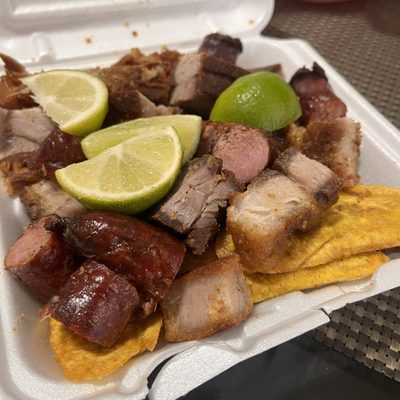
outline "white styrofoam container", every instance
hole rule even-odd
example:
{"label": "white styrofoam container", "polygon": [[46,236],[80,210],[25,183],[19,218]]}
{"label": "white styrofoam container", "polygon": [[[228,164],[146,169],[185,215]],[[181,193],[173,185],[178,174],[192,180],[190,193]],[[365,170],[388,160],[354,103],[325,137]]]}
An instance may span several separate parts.
{"label": "white styrofoam container", "polygon": [[[140,47],[145,52],[158,50],[161,43],[182,51],[194,51],[204,35],[213,31],[220,31],[243,38],[244,52],[238,61],[242,67],[258,67],[279,62],[283,64],[285,75],[289,77],[297,68],[317,61],[325,70],[336,94],[348,105],[350,117],[361,122],[363,134],[360,168],[363,183],[372,183],[400,187],[400,133],[341,77],[327,62],[306,43],[300,40],[281,40],[262,37],[258,34],[272,16],[274,0],[237,1],[232,0],[83,0],[76,2],[66,0],[10,0],[0,2],[0,51],[15,57],[32,71],[61,67],[80,68],[89,66],[110,64],[131,47]],[[2,364],[0,376],[0,399],[54,400],[91,399],[142,399],[148,394],[152,400],[175,399],[237,363],[302,334],[329,321],[328,313],[349,303],[368,297],[400,285],[400,260],[393,260],[380,268],[373,278],[328,286],[303,293],[295,292],[257,305],[249,319],[241,325],[201,341],[176,344],[160,344],[155,351],[135,358],[113,376],[93,384],[75,384],[66,381],[55,362],[47,341],[47,323],[38,323],[39,304],[16,282],[4,271],[0,271],[0,348]],[[19,201],[6,198],[0,194],[0,258],[3,259],[8,249],[28,220]],[[149,393],[147,377],[156,366],[172,356],[159,373]],[[24,313],[24,322],[19,316]]]}

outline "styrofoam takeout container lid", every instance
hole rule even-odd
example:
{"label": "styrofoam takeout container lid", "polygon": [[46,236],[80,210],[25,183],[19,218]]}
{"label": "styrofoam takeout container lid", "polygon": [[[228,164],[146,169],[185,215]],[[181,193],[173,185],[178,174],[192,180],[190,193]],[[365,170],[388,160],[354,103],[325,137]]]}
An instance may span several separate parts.
{"label": "styrofoam takeout container lid", "polygon": [[[348,106],[349,116],[361,122],[363,135],[360,168],[363,183],[371,183],[399,187],[400,165],[400,133],[341,77],[328,63],[305,42],[298,40],[281,40],[262,37],[258,34],[271,18],[274,4],[273,0],[233,1],[198,0],[194,1],[172,0],[83,0],[76,2],[65,0],[10,0],[0,3],[0,51],[15,57],[33,71],[43,68],[76,67],[110,64],[131,47],[139,47],[146,51],[158,50],[161,43],[182,51],[195,51],[202,37],[213,31],[221,31],[243,38],[244,52],[238,60],[242,67],[258,67],[281,62],[287,78],[299,67],[317,62],[324,68],[335,91]],[[327,286],[304,293],[296,292],[256,305],[250,318],[239,326],[198,342],[187,342],[176,344],[160,344],[156,351],[136,357],[111,377],[92,384],[75,384],[65,380],[56,364],[47,340],[47,323],[38,323],[39,304],[13,279],[5,272],[0,272],[0,348],[2,363],[0,375],[0,396],[1,400],[16,399],[45,400],[64,399],[124,399],[129,393],[129,400],[143,399],[147,393],[152,400],[175,399],[237,363],[262,352],[329,321],[328,313],[349,303],[400,286],[400,260],[393,260],[380,268],[373,278]],[[6,198],[0,194],[0,254],[1,260],[28,220],[20,202]],[[172,356],[159,373],[149,393],[147,377],[156,366]]]}

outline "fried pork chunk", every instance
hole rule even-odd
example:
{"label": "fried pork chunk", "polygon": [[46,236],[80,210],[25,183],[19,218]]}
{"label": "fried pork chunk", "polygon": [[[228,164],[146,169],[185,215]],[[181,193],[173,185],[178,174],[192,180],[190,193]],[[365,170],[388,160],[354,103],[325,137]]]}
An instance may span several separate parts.
{"label": "fried pork chunk", "polygon": [[46,215],[55,214],[61,217],[71,217],[85,212],[86,208],[80,203],[60,188],[59,185],[49,180],[44,179],[32,185],[25,187],[20,196],[21,201],[25,208],[31,220],[34,221]]}
{"label": "fried pork chunk", "polygon": [[355,185],[359,182],[358,167],[361,139],[360,124],[350,119],[345,117],[326,122],[312,123],[305,128],[292,125],[288,132],[288,140],[291,146],[297,149],[307,156],[320,162],[328,167],[339,176],[343,183],[343,187],[349,187]]}
{"label": "fried pork chunk", "polygon": [[171,95],[170,104],[181,107],[186,111],[191,112],[207,117],[216,99],[222,91],[226,89],[236,79],[248,73],[249,72],[230,63],[205,53],[188,54],[181,57],[176,66],[174,74],[174,80],[175,86]]}
{"label": "fried pork chunk", "polygon": [[302,111],[302,115],[301,119],[302,124],[307,125],[312,122],[328,121],[345,116],[347,109],[343,101],[334,94],[323,69],[318,64],[314,63],[312,70],[305,68],[300,69],[292,76],[290,83],[300,100]]}
{"label": "fried pork chunk", "polygon": [[40,107],[35,107],[19,110],[7,110],[0,108],[0,159],[15,153],[26,152],[37,150],[39,146],[45,139],[57,126],[44,113]]}
{"label": "fried pork chunk", "polygon": [[188,340],[200,340],[217,332],[236,325],[246,319],[252,310],[252,300],[250,291],[245,282],[241,266],[236,256],[223,258],[194,270],[175,280],[166,296],[160,303],[162,312],[166,340],[176,342]]}
{"label": "fried pork chunk", "polygon": [[317,223],[322,212],[337,200],[341,185],[339,179],[325,166],[290,149],[281,154],[274,166],[282,171],[266,170],[253,180],[244,193],[235,196],[227,212],[227,226],[245,268],[252,272],[279,273],[279,259],[287,250],[285,246],[286,240],[295,230],[308,230]]}
{"label": "fried pork chunk", "polygon": [[236,181],[233,175],[227,172],[221,172],[222,161],[210,155],[205,155],[187,163],[183,169],[170,195],[153,212],[152,219],[172,229],[181,234],[188,234],[186,242],[194,254],[203,254],[210,241],[215,235],[219,228],[218,219],[221,211],[227,207],[228,200],[236,191],[240,190],[240,186]]}

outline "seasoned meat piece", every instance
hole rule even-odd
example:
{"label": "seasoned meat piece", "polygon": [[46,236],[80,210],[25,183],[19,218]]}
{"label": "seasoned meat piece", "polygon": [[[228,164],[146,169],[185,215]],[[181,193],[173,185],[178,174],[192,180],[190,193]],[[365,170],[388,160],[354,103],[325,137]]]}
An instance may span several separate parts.
{"label": "seasoned meat piece", "polygon": [[330,168],[342,181],[344,187],[349,187],[357,184],[359,181],[358,169],[359,149],[361,143],[360,124],[355,122],[348,118],[340,118],[332,121],[316,123],[311,123],[306,129],[302,128],[292,127],[288,134],[289,143],[308,157],[316,160]]}
{"label": "seasoned meat piece", "polygon": [[90,341],[105,347],[111,347],[116,341],[127,325],[133,312],[139,303],[139,297],[135,288],[124,278],[115,273],[105,266],[89,259],[73,274],[59,292],[45,307],[41,314],[47,314],[66,325],[70,330]]}
{"label": "seasoned meat piece", "polygon": [[306,125],[312,122],[323,121],[328,121],[345,116],[347,110],[346,106],[333,92],[323,69],[318,64],[314,63],[312,71],[306,68],[299,69],[293,76],[290,83],[299,97],[302,110],[301,122]]}
{"label": "seasoned meat piece", "polygon": [[20,110],[8,110],[0,109],[0,159],[12,154],[36,150],[45,139],[57,126],[44,114],[44,112],[38,107]]}
{"label": "seasoned meat piece", "polygon": [[125,56],[115,64],[108,68],[98,68],[90,71],[104,81],[109,91],[111,105],[115,102],[120,101],[126,93],[134,90],[138,90],[147,98],[152,102],[156,104],[163,104],[168,105],[168,101],[172,86],[172,74],[179,56],[178,52],[166,50],[160,53],[154,53],[146,56],[137,49],[132,49],[130,54]]}
{"label": "seasoned meat piece", "polygon": [[219,175],[222,166],[222,162],[214,157],[207,155],[200,158],[194,159],[186,164],[183,168],[176,183],[169,196],[160,204],[152,215],[152,219],[165,225],[179,233],[184,234],[188,233],[194,223],[200,216],[207,200],[212,194],[216,187],[220,179]]}
{"label": "seasoned meat piece", "polygon": [[181,109],[178,107],[170,107],[163,105],[159,105],[157,106],[136,89],[128,90],[122,91],[109,95],[109,101],[110,109],[106,120],[105,125],[110,125],[138,118],[147,117],[151,117],[161,115],[168,115],[180,113]]}
{"label": "seasoned meat piece", "polygon": [[42,163],[45,176],[49,179],[57,182],[54,173],[56,170],[67,166],[73,163],[77,163],[86,160],[86,158],[82,150],[79,138],[65,133],[58,129],[54,129],[47,137],[41,145],[38,154],[38,160]]}
{"label": "seasoned meat piece", "polygon": [[100,212],[89,212],[70,218],[61,218],[54,223],[47,224],[46,228],[62,233],[65,241],[71,250],[78,255],[95,260],[106,265],[115,272],[124,276],[136,287],[141,299],[141,305],[144,315],[151,313],[160,299],[164,296],[180,268],[185,254],[185,247],[183,243],[168,233],[145,222],[135,218],[112,213]]}
{"label": "seasoned meat piece", "polygon": [[293,148],[289,148],[282,153],[273,164],[273,168],[284,173],[290,178],[302,184],[303,186],[314,198],[319,207],[324,211],[334,204],[338,199],[339,192],[342,186],[339,177],[328,168],[321,163],[307,157]]}
{"label": "seasoned meat piece", "polygon": [[172,93],[170,103],[201,115],[207,117],[218,95],[236,79],[248,73],[249,72],[232,64],[205,53],[188,54],[181,57],[176,66],[174,76],[175,87]]}
{"label": "seasoned meat piece", "polygon": [[35,152],[22,152],[10,155],[0,160],[0,178],[3,190],[7,195],[12,196],[18,194],[25,186],[33,184],[41,180],[43,176],[42,166],[38,159],[36,150]]}
{"label": "seasoned meat piece", "polygon": [[217,332],[237,325],[248,317],[252,310],[252,300],[250,291],[246,284],[240,263],[237,257],[233,256],[223,258],[211,263],[193,270],[174,281],[166,296],[160,303],[162,312],[166,340],[176,342],[188,340],[200,340]]}
{"label": "seasoned meat piece", "polygon": [[280,252],[284,250],[284,244],[287,237],[298,228],[307,224],[310,214],[314,215],[314,204],[312,196],[297,182],[277,171],[264,170],[248,187],[244,193],[236,195],[227,211],[227,227],[232,236],[236,250],[239,254],[245,268],[252,272],[258,271],[268,273],[278,264]]}
{"label": "seasoned meat piece", "polygon": [[186,240],[187,245],[195,255],[200,255],[205,252],[210,242],[218,232],[220,227],[219,218],[222,210],[225,210],[228,205],[228,201],[234,194],[242,189],[236,180],[233,174],[228,171],[223,171],[221,178],[211,195],[207,199],[203,207],[203,211],[198,218],[193,224]]}
{"label": "seasoned meat piece", "polygon": [[6,269],[17,279],[26,285],[31,291],[40,301],[45,302],[49,300],[66,282],[71,274],[77,267],[77,261],[71,254],[63,242],[61,236],[56,233],[47,231],[43,226],[45,222],[50,220],[52,217],[45,217],[36,224],[26,227],[22,235],[16,241],[9,250],[5,258],[4,264]]}
{"label": "seasoned meat piece", "polygon": [[238,56],[242,53],[243,49],[240,39],[218,33],[213,33],[204,37],[204,38],[199,48],[198,53],[205,53],[223,60],[228,63],[235,64]]}
{"label": "seasoned meat piece", "polygon": [[44,179],[36,183],[25,188],[20,195],[21,201],[25,207],[29,217],[33,221],[34,221],[46,215],[55,214],[61,217],[71,217],[86,212],[86,208],[80,203],[60,188],[59,185]]}
{"label": "seasoned meat piece", "polygon": [[0,77],[0,107],[7,109],[19,109],[31,107],[35,105],[35,103],[31,96],[30,91],[19,79],[21,77],[27,75],[25,68],[17,61],[11,57],[4,54],[0,53],[0,58],[3,60],[6,73],[6,75]]}
{"label": "seasoned meat piece", "polygon": [[203,124],[203,128],[200,143],[197,152],[198,156],[209,153],[223,161],[223,168],[234,173],[237,180],[241,182],[246,183],[250,181],[266,168],[271,156],[271,141],[263,130],[240,124],[232,124],[208,121]]}
{"label": "seasoned meat piece", "polygon": [[225,209],[229,199],[235,192],[240,190],[241,186],[237,183],[234,177],[228,173],[221,173],[222,161],[210,155],[205,155],[189,162],[185,165],[171,193],[155,210],[152,215],[152,219],[182,234],[188,234],[187,243],[194,254],[202,254],[206,249],[210,240],[215,236],[219,227],[218,218],[221,210]]}

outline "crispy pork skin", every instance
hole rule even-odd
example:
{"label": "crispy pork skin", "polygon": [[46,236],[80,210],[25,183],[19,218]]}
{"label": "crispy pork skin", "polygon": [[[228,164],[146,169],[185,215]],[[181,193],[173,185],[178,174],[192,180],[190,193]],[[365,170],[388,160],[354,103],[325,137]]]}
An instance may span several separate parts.
{"label": "crispy pork skin", "polygon": [[328,121],[345,116],[347,109],[345,104],[334,94],[323,69],[318,64],[314,63],[312,70],[305,68],[300,69],[292,76],[290,83],[299,97],[302,109],[302,115],[301,120],[304,125],[314,122]]}
{"label": "crispy pork skin", "polygon": [[36,224],[26,227],[23,233],[16,241],[9,250],[4,261],[5,267],[13,276],[29,288],[36,298],[43,302],[47,301],[58,292],[58,291],[66,282],[71,274],[77,268],[77,262],[65,245],[60,235],[47,231],[44,227],[44,223],[53,217],[45,217]]}
{"label": "crispy pork skin", "polygon": [[215,235],[219,228],[219,213],[227,207],[228,201],[233,194],[241,190],[241,186],[230,172],[221,172],[222,161],[210,155],[205,155],[189,162],[185,165],[170,195],[153,211],[152,219],[182,234],[188,234],[186,242],[193,253],[199,255],[204,253],[210,241]]}
{"label": "crispy pork skin", "polygon": [[36,104],[30,94],[30,90],[18,79],[28,74],[25,69],[18,61],[9,56],[1,53],[0,52],[0,57],[4,63],[6,75],[0,77],[0,107],[7,109],[19,109],[31,107]]}
{"label": "crispy pork skin", "polygon": [[269,273],[276,267],[279,261],[280,252],[284,250],[284,243],[287,237],[298,228],[307,224],[310,217],[314,215],[314,209],[315,205],[312,196],[298,183],[280,172],[266,169],[257,178],[253,180],[244,193],[235,195],[230,206],[227,211],[227,227],[232,236],[236,248],[246,269],[253,272],[257,271]]}
{"label": "crispy pork skin", "polygon": [[246,285],[242,269],[237,257],[233,256],[223,258],[191,271],[174,281],[166,296],[160,303],[162,312],[166,339],[172,342],[178,342],[188,340],[200,340],[217,332],[236,325],[246,319],[252,310],[252,302],[250,290]]}
{"label": "crispy pork skin", "polygon": [[20,193],[23,188],[39,181],[43,178],[43,172],[41,163],[38,160],[37,151],[31,152],[23,152],[12,154],[0,160],[0,180],[4,191],[7,195],[12,196]]}
{"label": "crispy pork skin", "polygon": [[281,171],[294,180],[302,184],[305,189],[313,196],[317,205],[324,211],[336,202],[342,185],[340,178],[326,166],[314,160],[307,157],[293,148],[289,148],[279,155],[274,163],[272,168]]}
{"label": "crispy pork skin", "polygon": [[41,314],[47,314],[66,325],[72,331],[90,341],[105,347],[111,347],[118,338],[128,323],[133,312],[139,303],[139,297],[135,288],[124,278],[115,273],[105,266],[89,259],[73,274],[59,292],[44,308]]}
{"label": "crispy pork skin", "polygon": [[71,196],[61,189],[59,185],[51,181],[43,179],[33,185],[25,187],[20,196],[20,200],[25,207],[29,217],[33,221],[37,220],[46,215],[55,214],[61,217],[71,217],[75,215],[81,214],[87,211],[85,207]]}
{"label": "crispy pork skin", "polygon": [[140,297],[143,316],[153,312],[158,302],[165,294],[179,270],[185,254],[185,248],[184,243],[165,231],[136,218],[105,212],[90,212],[69,218],[60,218],[55,222],[46,224],[46,228],[61,233],[67,245],[73,253],[103,263],[115,272],[127,278],[136,288]]}
{"label": "crispy pork skin", "polygon": [[243,183],[247,183],[257,176],[259,173],[265,169],[270,160],[272,151],[270,141],[263,130],[240,124],[234,124],[208,121],[203,124],[203,128],[200,142],[197,153],[198,156],[209,153],[223,161],[223,168],[232,172],[235,176],[237,180]]}
{"label": "crispy pork skin", "polygon": [[318,161],[328,167],[339,176],[343,183],[343,187],[349,187],[355,185],[359,182],[358,167],[361,139],[360,124],[350,119],[345,117],[326,122],[312,123],[305,128],[292,127],[288,133],[288,139],[291,145],[309,157]]}
{"label": "crispy pork skin", "polygon": [[220,59],[228,63],[235,64],[239,55],[242,53],[243,49],[240,39],[218,33],[213,33],[204,37],[204,38],[198,50],[198,53],[205,53]]}

